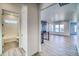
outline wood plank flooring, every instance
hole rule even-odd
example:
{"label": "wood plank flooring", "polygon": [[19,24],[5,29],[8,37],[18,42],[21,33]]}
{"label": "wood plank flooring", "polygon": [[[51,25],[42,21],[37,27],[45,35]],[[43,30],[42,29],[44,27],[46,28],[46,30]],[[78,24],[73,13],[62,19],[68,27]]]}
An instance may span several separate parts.
{"label": "wood plank flooring", "polygon": [[3,56],[24,56],[24,53],[21,48],[13,48],[3,53]]}
{"label": "wood plank flooring", "polygon": [[24,56],[25,55],[23,50],[24,49],[20,48],[19,49],[18,42],[14,41],[13,42],[5,43],[4,46],[3,56]]}
{"label": "wood plank flooring", "polygon": [[77,56],[78,55],[75,44],[76,44],[76,40],[77,40],[76,36],[70,36],[72,37],[66,36],[62,36],[50,35],[50,40],[48,41],[49,40],[44,40],[44,44],[42,44],[42,52],[39,54],[42,56]]}
{"label": "wood plank flooring", "polygon": [[[77,50],[76,49],[76,45],[75,47],[77,38],[76,36],[70,36],[72,37],[66,36],[62,36],[50,35],[50,40],[44,40],[44,44],[40,45],[42,46],[41,50],[42,48],[42,52],[39,54],[36,55],[39,56],[78,56]],[[3,56],[24,56],[24,51],[20,48],[18,48],[18,43],[16,42],[12,42],[10,43],[6,43],[4,47],[4,51]]]}
{"label": "wood plank flooring", "polygon": [[11,41],[13,42],[4,43],[4,47],[2,48],[4,48],[4,52],[8,50],[13,48],[17,48],[19,45],[20,44],[16,41]]}

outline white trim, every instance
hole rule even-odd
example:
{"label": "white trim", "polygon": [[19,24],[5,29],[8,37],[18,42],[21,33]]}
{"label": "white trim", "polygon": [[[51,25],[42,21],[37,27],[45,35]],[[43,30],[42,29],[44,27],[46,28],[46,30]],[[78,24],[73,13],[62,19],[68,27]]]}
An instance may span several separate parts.
{"label": "white trim", "polygon": [[39,11],[38,15],[39,13],[38,17],[39,15],[39,52],[41,52],[41,20],[40,13],[40,9],[38,9]]}
{"label": "white trim", "polygon": [[39,52],[41,52],[41,21],[40,12],[41,12],[39,7],[41,6],[39,4],[38,9],[38,14],[39,26]]}
{"label": "white trim", "polygon": [[2,55],[2,42],[3,44],[2,40],[3,42],[2,37],[2,17],[1,13],[2,15],[1,10],[0,8],[0,40],[1,38],[0,43],[0,55]]}

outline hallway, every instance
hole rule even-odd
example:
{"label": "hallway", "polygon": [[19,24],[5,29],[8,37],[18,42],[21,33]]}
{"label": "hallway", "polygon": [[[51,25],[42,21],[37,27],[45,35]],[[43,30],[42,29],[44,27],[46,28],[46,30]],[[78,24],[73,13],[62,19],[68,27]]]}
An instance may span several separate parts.
{"label": "hallway", "polygon": [[77,38],[74,36],[70,38],[69,36],[60,36],[54,35],[50,35],[50,40],[48,41],[49,40],[44,40],[44,44],[42,44],[42,51],[41,55],[44,56],[77,56],[78,55],[77,52],[75,45],[75,42]]}

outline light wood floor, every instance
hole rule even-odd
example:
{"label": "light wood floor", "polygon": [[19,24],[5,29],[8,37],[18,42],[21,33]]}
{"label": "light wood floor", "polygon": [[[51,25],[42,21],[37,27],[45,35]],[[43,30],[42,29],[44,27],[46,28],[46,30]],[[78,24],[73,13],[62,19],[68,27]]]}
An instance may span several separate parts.
{"label": "light wood floor", "polygon": [[[44,56],[78,56],[78,55],[75,44],[76,44],[76,40],[77,40],[76,36],[70,36],[72,37],[65,36],[67,37],[63,36],[50,35],[50,40],[49,41],[47,40],[44,41],[44,44],[42,44],[42,52],[39,54],[37,55]],[[3,54],[3,56],[24,56],[24,51],[20,48],[18,48],[18,43],[16,42],[12,42],[10,43],[6,43],[4,47],[4,51],[5,51]]]}
{"label": "light wood floor", "polygon": [[4,48],[4,52],[13,48],[17,48],[19,45],[19,43],[15,41],[11,41],[13,42],[4,43],[4,47],[2,48]]}
{"label": "light wood floor", "polygon": [[24,52],[22,48],[19,48],[18,43],[19,42],[14,41],[13,42],[5,43],[3,49],[4,47],[3,56],[24,56]]}
{"label": "light wood floor", "polygon": [[41,51],[40,55],[45,56],[77,56],[78,55],[75,44],[76,44],[76,40],[77,40],[76,36],[70,36],[72,37],[65,36],[67,37],[63,36],[50,35],[50,40],[49,41],[47,40],[44,41],[44,44],[42,44],[42,53]]}

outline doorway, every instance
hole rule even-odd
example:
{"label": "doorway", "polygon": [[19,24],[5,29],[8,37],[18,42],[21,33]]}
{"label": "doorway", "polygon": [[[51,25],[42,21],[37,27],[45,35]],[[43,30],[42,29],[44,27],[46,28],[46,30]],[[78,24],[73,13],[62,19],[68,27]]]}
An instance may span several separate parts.
{"label": "doorway", "polygon": [[19,14],[18,14],[14,12],[2,9],[2,51],[3,55],[7,55],[8,53],[9,52],[16,48],[20,47],[19,46],[20,32],[19,19]]}

